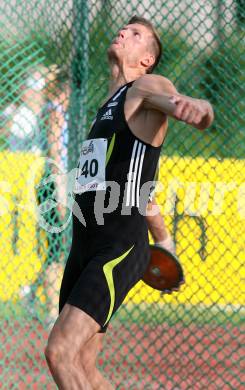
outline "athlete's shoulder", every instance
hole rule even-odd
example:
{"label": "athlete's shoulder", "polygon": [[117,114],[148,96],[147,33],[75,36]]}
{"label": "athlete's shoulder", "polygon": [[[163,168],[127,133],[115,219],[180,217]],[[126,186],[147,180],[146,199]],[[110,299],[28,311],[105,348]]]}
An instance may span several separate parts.
{"label": "athlete's shoulder", "polygon": [[154,74],[145,74],[139,78],[134,82],[132,87],[134,92],[139,94],[143,96],[148,96],[149,94],[162,93],[170,93],[168,94],[176,93],[177,91],[174,85],[170,80],[163,76]]}

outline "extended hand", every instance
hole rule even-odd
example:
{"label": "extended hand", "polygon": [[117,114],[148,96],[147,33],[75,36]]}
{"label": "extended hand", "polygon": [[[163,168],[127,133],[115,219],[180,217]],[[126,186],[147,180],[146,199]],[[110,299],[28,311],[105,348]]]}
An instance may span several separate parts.
{"label": "extended hand", "polygon": [[177,95],[170,97],[170,102],[175,104],[176,108],[173,114],[175,118],[193,126],[201,130],[203,130],[211,125],[214,116],[212,107],[209,102],[203,100],[195,99],[181,95]]}

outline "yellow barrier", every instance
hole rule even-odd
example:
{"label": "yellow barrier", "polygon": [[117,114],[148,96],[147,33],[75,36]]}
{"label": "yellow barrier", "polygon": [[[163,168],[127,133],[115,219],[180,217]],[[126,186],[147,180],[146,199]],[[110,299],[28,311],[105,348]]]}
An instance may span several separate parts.
{"label": "yellow barrier", "polygon": [[[35,198],[34,185],[40,181],[44,170],[44,163],[42,159],[30,153],[19,153],[1,152],[0,155],[0,252],[1,259],[0,276],[0,299],[5,300],[14,299],[18,299],[21,286],[30,285],[35,281],[45,259],[45,253],[38,250],[37,222],[35,212]],[[35,182],[31,181],[33,172],[35,177]],[[45,246],[43,242],[42,247]]]}
{"label": "yellow barrier", "polygon": [[[163,183],[165,189],[156,195],[157,200],[161,206],[161,210],[169,229],[175,236],[177,244],[177,254],[183,266],[184,270],[186,283],[182,286],[180,292],[170,295],[164,295],[164,302],[196,304],[201,303],[209,305],[217,302],[221,305],[244,305],[244,271],[242,272],[242,266],[245,256],[244,238],[245,228],[245,191],[244,174],[245,162],[227,159],[222,161],[213,158],[206,160],[202,158],[191,159],[175,157],[171,158],[161,157],[159,180]],[[160,294],[140,281],[130,293],[127,298],[135,303],[146,302],[156,302],[162,299]],[[176,198],[170,196],[176,186],[179,187]],[[202,249],[202,253],[198,253]]]}
{"label": "yellow barrier", "polygon": [[[162,157],[160,167],[160,179],[164,186],[163,190],[156,195],[167,225],[177,241],[177,252],[184,269],[186,282],[179,293],[174,293],[170,296],[163,296],[166,302],[195,304],[199,303],[210,304],[218,302],[225,305],[230,304],[243,304],[242,263],[244,259],[244,245],[245,207],[244,200],[245,188],[242,175],[244,171],[244,161],[229,160],[219,161],[213,158],[206,161],[202,158],[170,158]],[[5,300],[18,298],[21,286],[29,285],[35,281],[45,260],[45,253],[38,253],[37,230],[37,225],[33,199],[29,198],[30,188],[28,177],[37,158],[32,154],[1,152],[0,157],[0,250],[1,256],[0,279],[0,299]],[[134,303],[147,302],[155,302],[162,298],[159,292],[153,290],[140,282],[130,293],[126,300],[131,299]],[[37,166],[35,174],[36,182],[40,181],[44,170],[44,163],[41,159]],[[175,203],[172,196],[175,186],[179,187],[176,192]],[[28,203],[29,209],[24,206]]]}

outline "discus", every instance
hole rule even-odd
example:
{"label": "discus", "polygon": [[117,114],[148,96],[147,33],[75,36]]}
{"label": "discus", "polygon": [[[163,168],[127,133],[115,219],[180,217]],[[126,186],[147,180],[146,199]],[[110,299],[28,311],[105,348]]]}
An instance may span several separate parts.
{"label": "discus", "polygon": [[179,287],[184,283],[184,276],[182,267],[177,257],[170,252],[166,249],[154,245],[150,245],[150,250],[151,254],[150,261],[144,275],[142,279],[145,283],[154,289],[158,290],[164,293],[170,293],[173,291],[178,291]]}

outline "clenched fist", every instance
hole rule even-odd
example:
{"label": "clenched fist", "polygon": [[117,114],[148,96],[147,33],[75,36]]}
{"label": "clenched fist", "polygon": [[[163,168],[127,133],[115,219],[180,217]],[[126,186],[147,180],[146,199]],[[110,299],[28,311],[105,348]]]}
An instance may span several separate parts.
{"label": "clenched fist", "polygon": [[175,95],[170,98],[170,102],[176,104],[176,107],[174,111],[173,116],[177,119],[193,126],[201,130],[203,130],[211,125],[214,116],[212,107],[208,101],[196,99],[182,95]]}

